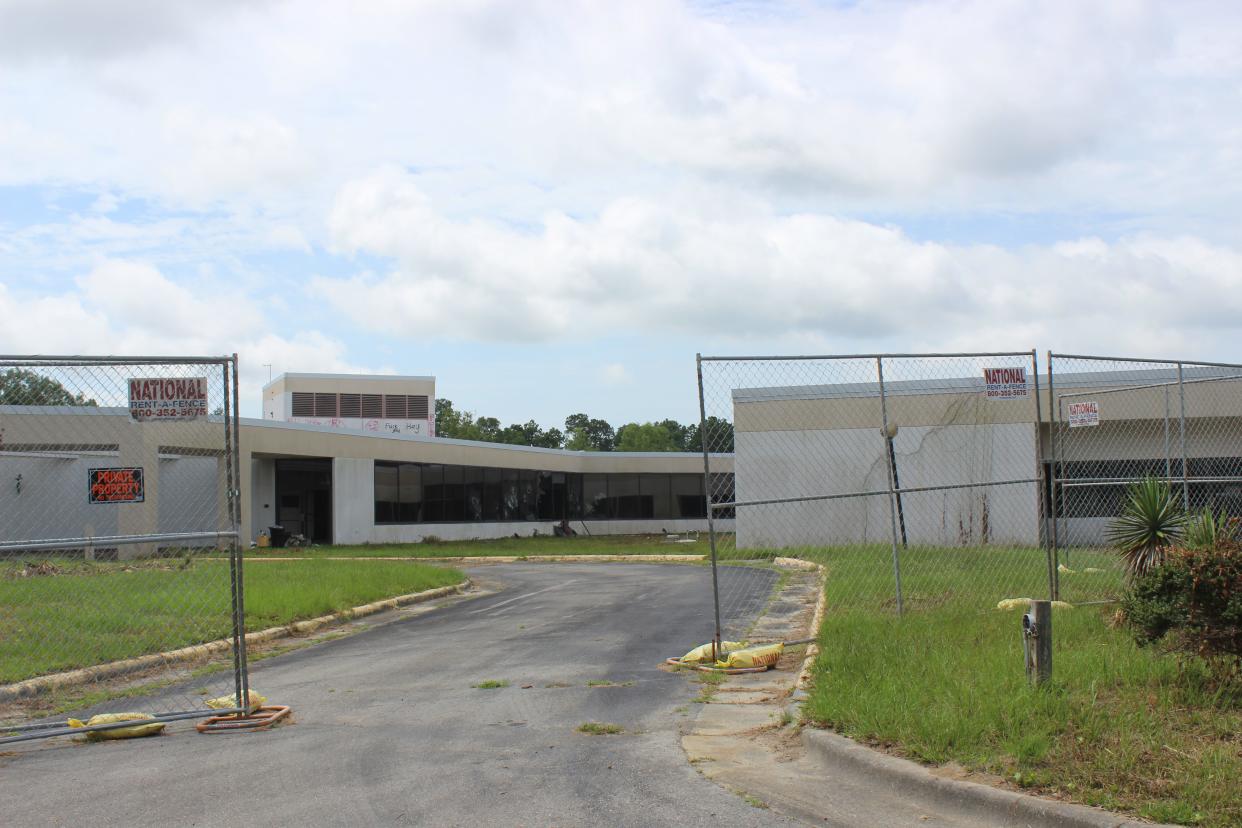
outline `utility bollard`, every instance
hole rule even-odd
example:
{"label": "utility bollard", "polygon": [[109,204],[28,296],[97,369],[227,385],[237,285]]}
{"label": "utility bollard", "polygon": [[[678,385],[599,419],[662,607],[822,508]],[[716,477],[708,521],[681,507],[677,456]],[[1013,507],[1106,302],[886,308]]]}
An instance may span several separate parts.
{"label": "utility bollard", "polygon": [[1025,667],[1028,680],[1037,685],[1043,684],[1051,678],[1052,670],[1052,649],[1051,602],[1046,600],[1032,601],[1030,611],[1023,615],[1023,635]]}

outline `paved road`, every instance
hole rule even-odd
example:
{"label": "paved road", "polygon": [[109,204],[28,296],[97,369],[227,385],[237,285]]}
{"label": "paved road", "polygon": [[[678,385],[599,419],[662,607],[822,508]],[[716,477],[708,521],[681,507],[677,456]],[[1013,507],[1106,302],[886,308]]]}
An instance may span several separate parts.
{"label": "paved road", "polygon": [[[678,740],[693,714],[698,685],[657,668],[663,657],[685,651],[711,630],[705,567],[623,564],[517,565],[472,569],[474,579],[505,584],[498,593],[255,664],[251,684],[276,702],[293,705],[297,723],[268,733],[200,736],[181,723],[162,738],[89,744],[60,740],[29,745],[0,760],[0,817],[6,825],[273,825],[758,826],[794,824],[701,778],[687,762]],[[768,590],[754,571],[724,571],[731,594],[751,589],[742,612],[755,612]],[[622,736],[587,736],[574,731],[586,721],[613,722],[627,729]],[[507,679],[510,687],[488,691],[470,687],[487,679]],[[588,680],[633,681],[633,685],[589,688]]]}

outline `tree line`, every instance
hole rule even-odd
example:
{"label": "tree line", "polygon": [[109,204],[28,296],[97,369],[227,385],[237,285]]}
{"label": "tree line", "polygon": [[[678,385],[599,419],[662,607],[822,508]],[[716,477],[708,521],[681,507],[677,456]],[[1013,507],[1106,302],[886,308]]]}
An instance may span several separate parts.
{"label": "tree line", "polygon": [[[476,416],[473,412],[456,409],[450,400],[438,397],[435,402],[437,437],[583,451],[620,452],[697,452],[702,450],[699,423],[683,424],[671,419],[655,422],[627,423],[615,428],[605,420],[579,412],[566,417],[563,428],[552,427],[545,429],[534,420],[502,427],[496,417]],[[733,427],[729,421],[713,416],[707,419],[706,426],[709,450],[715,452],[733,452]]]}

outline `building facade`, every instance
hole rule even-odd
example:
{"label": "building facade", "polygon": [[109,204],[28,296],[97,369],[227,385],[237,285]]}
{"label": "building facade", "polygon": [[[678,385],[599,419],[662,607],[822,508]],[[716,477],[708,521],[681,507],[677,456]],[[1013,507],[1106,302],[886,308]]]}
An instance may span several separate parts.
{"label": "building facade", "polygon": [[[241,492],[241,534],[247,544],[272,527],[322,543],[395,543],[439,539],[480,539],[551,533],[565,523],[581,534],[623,534],[707,529],[703,455],[694,453],[577,452],[434,437],[434,377],[364,377],[302,374],[282,376],[264,387],[264,418],[239,420],[240,469],[231,470],[222,444],[223,422],[217,414],[188,422],[136,422],[128,408],[103,406],[0,406],[0,481],[0,515],[11,529],[4,540],[100,537],[228,530],[230,524],[224,507],[230,472]],[[92,502],[87,482],[102,469],[142,476],[143,496],[125,502]],[[127,546],[100,554],[154,555],[159,549]],[[730,457],[716,458],[716,474],[729,476]]]}

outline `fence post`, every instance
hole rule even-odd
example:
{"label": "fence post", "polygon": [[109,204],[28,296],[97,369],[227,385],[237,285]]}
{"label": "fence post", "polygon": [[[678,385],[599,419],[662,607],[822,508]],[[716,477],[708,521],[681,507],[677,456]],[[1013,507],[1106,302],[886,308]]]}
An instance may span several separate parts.
{"label": "fence post", "polygon": [[1050,600],[1055,600],[1055,566],[1053,565],[1047,519],[1045,495],[1047,482],[1044,470],[1042,433],[1043,429],[1037,357],[1037,350],[1031,350],[1033,386],[1035,401],[1035,434],[1037,493],[1037,513],[1040,517],[1039,535],[1046,552],[1049,594]]}
{"label": "fence post", "polygon": [[712,500],[708,438],[706,430],[706,412],[701,353],[696,353],[696,369],[700,415],[700,441],[703,455],[704,469],[704,489],[706,504],[708,526],[714,609],[713,659],[717,659],[721,641],[721,627],[719,589],[717,565],[717,540],[714,522],[714,512]]}
{"label": "fence post", "polygon": [[244,577],[244,546],[240,535],[241,523],[241,492],[240,435],[238,354],[234,352],[230,361],[232,381],[232,407],[231,412],[226,409],[226,430],[231,426],[227,420],[231,419],[233,463],[235,468],[235,483],[230,499],[233,504],[231,517],[235,552],[237,560],[236,604],[240,630],[240,654],[241,692],[238,697],[239,705],[249,711],[248,659],[245,626]]}
{"label": "fence post", "polygon": [[[233,664],[234,692],[238,707],[248,709],[248,698],[243,697],[243,675],[242,656],[245,644],[244,626],[238,601],[243,563],[240,542],[235,538],[231,546],[229,560],[232,613]],[[223,407],[226,477],[226,505],[229,523],[233,523],[235,491],[234,466],[234,437],[231,420],[231,410],[233,406],[232,383],[228,362],[221,365],[223,392]]]}
{"label": "fence post", "polygon": [[1054,372],[1054,354],[1049,350],[1047,355],[1048,363],[1048,384],[1050,399],[1049,447],[1051,475],[1050,492],[1052,521],[1051,526],[1051,544],[1048,563],[1050,578],[1050,592],[1053,600],[1059,600],[1059,573],[1057,567],[1059,548],[1059,516],[1061,509],[1061,500],[1060,480],[1063,475],[1063,469],[1059,468],[1058,459],[1058,445],[1057,434],[1059,429],[1061,405],[1055,395]]}
{"label": "fence post", "polygon": [[1052,672],[1052,622],[1051,601],[1032,601],[1030,612],[1023,617],[1023,630],[1026,658],[1026,671],[1028,679],[1038,686],[1050,681]]}
{"label": "fence post", "polygon": [[[896,609],[899,616],[903,614],[903,605],[897,523],[897,495],[894,477],[895,455],[894,460],[888,464],[888,485],[890,514],[892,556],[895,582]],[[892,447],[887,414],[886,397],[883,370],[883,358],[877,355],[876,363],[881,405],[882,429],[882,437],[892,452]]]}
{"label": "fence post", "polygon": [[1181,458],[1181,468],[1183,503],[1183,511],[1189,511],[1188,485],[1187,478],[1186,426],[1185,407],[1185,397],[1183,375],[1183,364],[1179,361],[1177,365],[1177,372],[1179,396],[1179,434]]}

